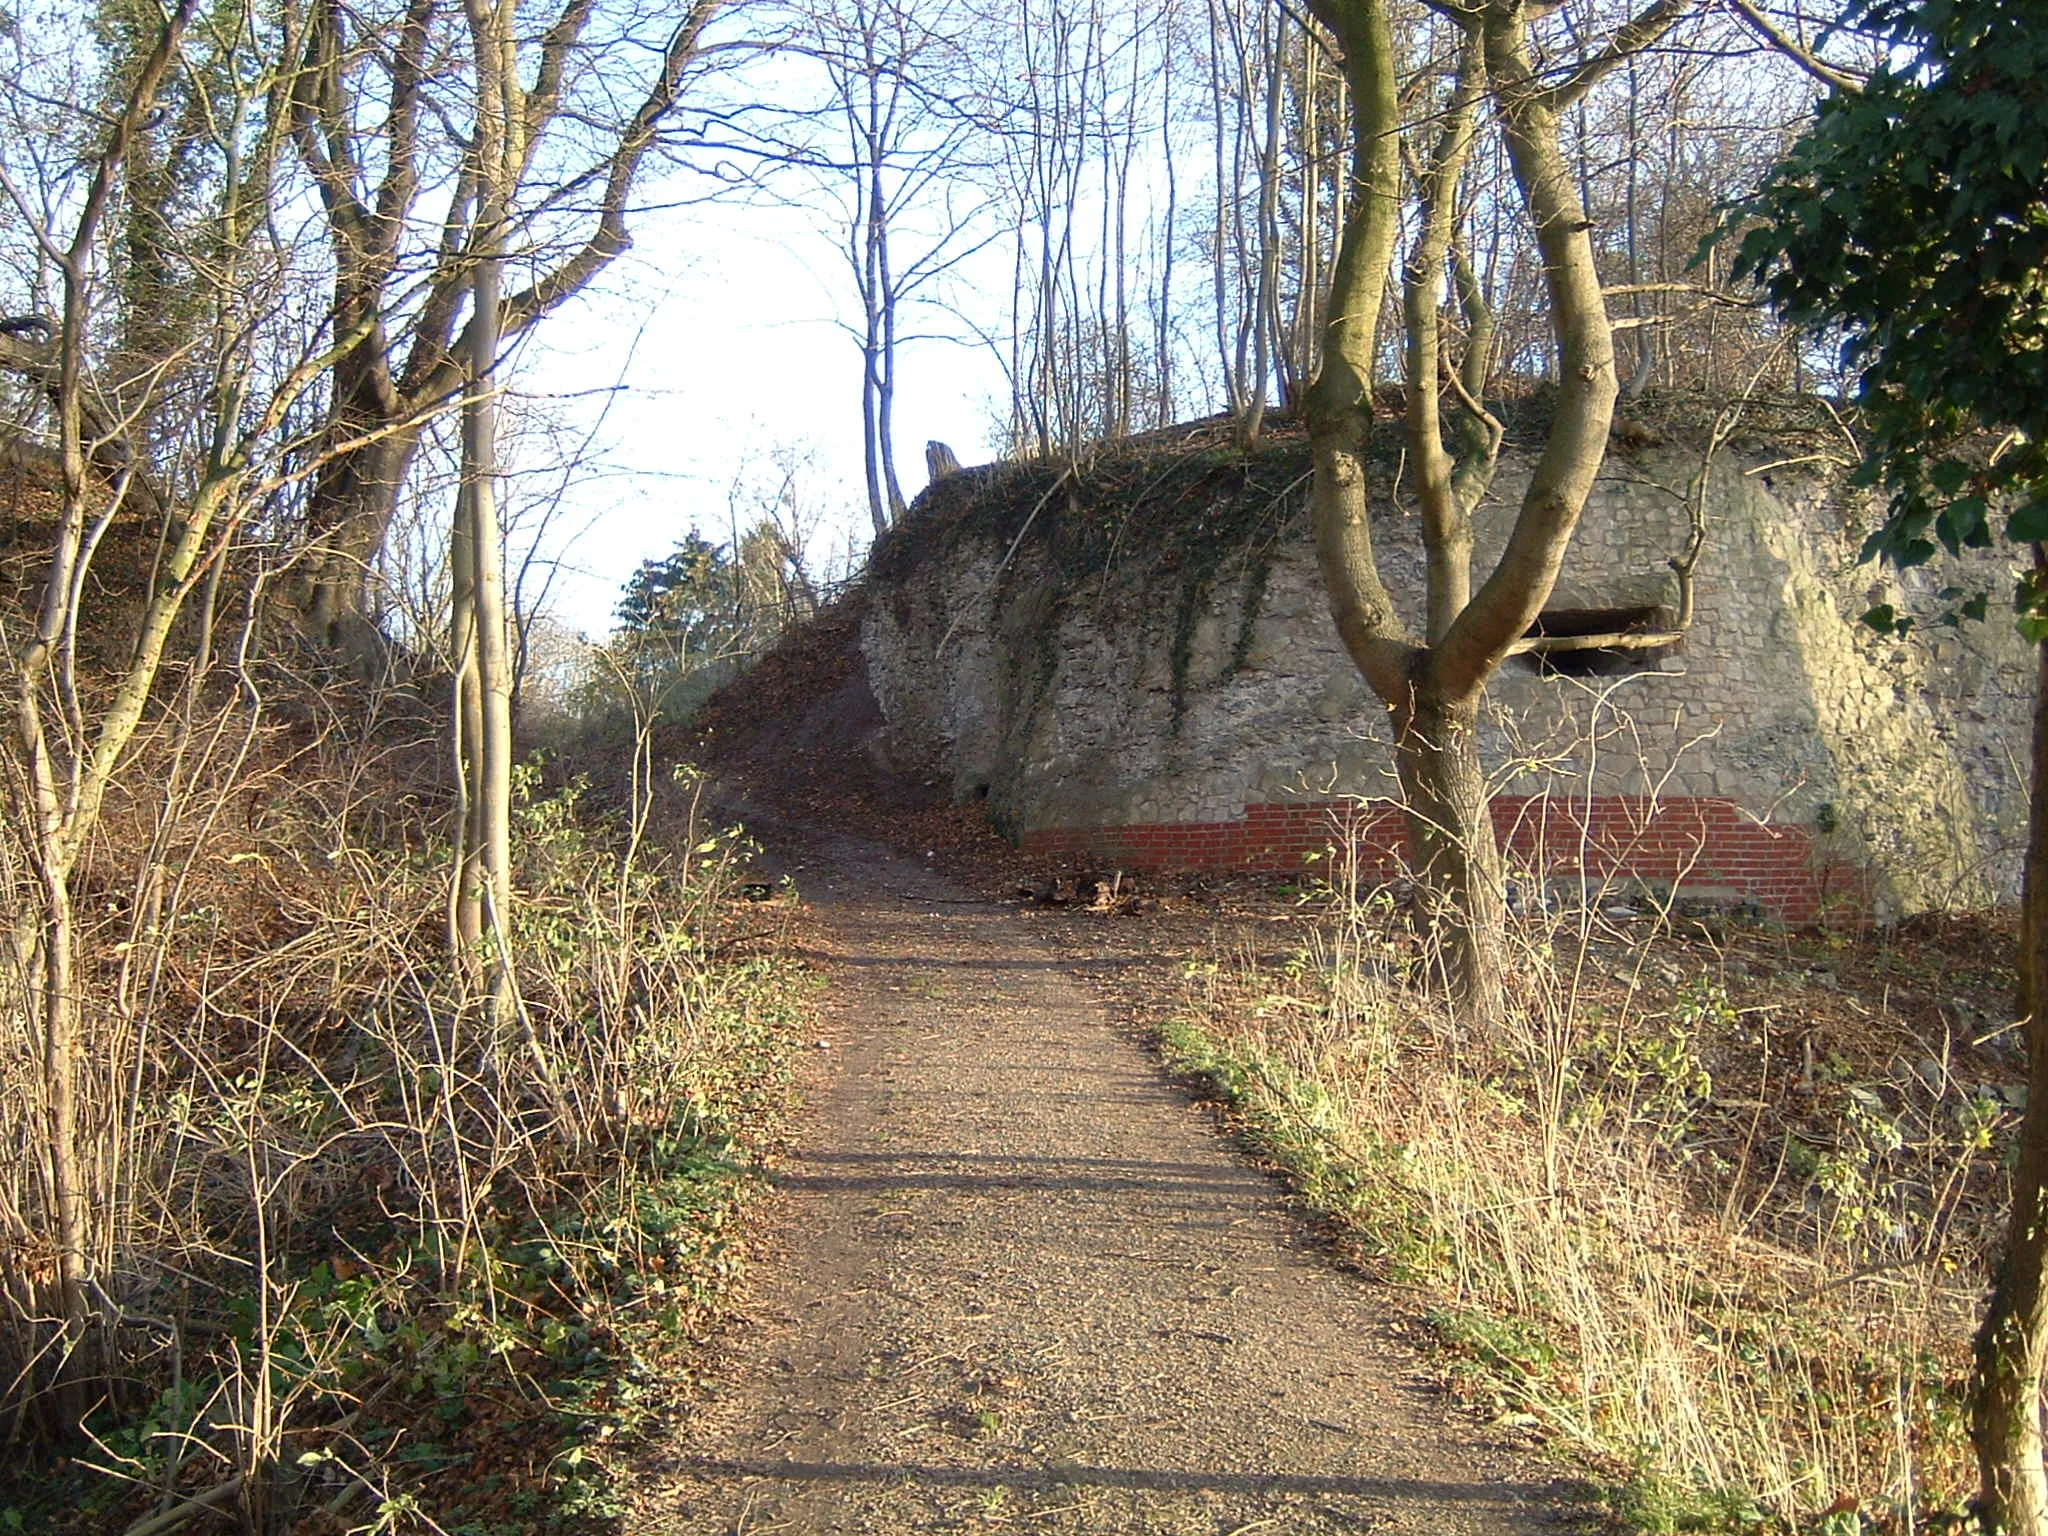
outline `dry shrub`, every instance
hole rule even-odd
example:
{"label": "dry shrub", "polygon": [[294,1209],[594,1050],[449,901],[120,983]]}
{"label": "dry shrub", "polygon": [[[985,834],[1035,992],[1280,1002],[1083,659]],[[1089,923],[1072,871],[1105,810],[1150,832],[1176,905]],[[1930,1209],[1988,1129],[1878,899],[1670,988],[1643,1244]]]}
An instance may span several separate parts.
{"label": "dry shrub", "polygon": [[[537,1381],[641,1319],[683,1328],[731,1267],[716,1227],[747,1169],[734,1140],[783,1089],[800,1009],[776,951],[776,906],[747,908],[754,941],[733,943],[732,874],[746,852],[737,830],[704,823],[688,779],[652,783],[644,755],[628,805],[600,816],[574,784],[547,792],[532,773],[519,786],[518,1026],[494,1030],[446,950],[445,746],[429,701],[320,678],[317,687],[245,660],[226,679],[192,680],[139,740],[81,878],[86,1096],[80,1132],[94,1218],[92,1335],[65,1360],[63,1320],[50,1312],[54,1220],[40,1156],[49,1125],[30,1007],[33,948],[17,941],[0,981],[0,1438],[26,1466],[35,1447],[66,1449],[103,1479],[76,1518],[99,1529],[117,1514],[165,1520],[201,1494],[255,1531],[289,1508],[366,1506],[396,1531],[418,1512],[416,1491],[367,1429],[408,1399],[463,1405],[482,1372],[545,1406]],[[0,854],[8,931],[31,932],[34,893],[13,847]],[[582,1463],[543,1477],[566,1508],[590,1480]],[[656,846],[643,834],[662,797],[678,835]]]}

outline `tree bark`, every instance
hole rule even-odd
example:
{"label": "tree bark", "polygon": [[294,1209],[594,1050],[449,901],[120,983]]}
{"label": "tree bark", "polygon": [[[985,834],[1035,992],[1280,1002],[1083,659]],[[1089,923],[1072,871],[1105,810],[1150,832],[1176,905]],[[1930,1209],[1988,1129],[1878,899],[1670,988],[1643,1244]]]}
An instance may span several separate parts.
{"label": "tree bark", "polygon": [[1989,1536],[2041,1536],[2048,1531],[2048,1479],[2043,1463],[2042,1383],[2048,1360],[2048,1181],[2048,1022],[2042,1015],[2048,1000],[2048,643],[2038,647],[2037,692],[2033,724],[2029,834],[2025,860],[2021,940],[2021,997],[2029,1059],[2029,1095],[2013,1184],[2013,1203],[2004,1259],[1976,1342],[1971,1431],[1981,1476],[1980,1517]]}
{"label": "tree bark", "polygon": [[1418,882],[1431,945],[1430,962],[1463,1018],[1482,1028],[1500,1020],[1503,1000],[1504,879],[1477,742],[1477,694],[1458,699],[1437,696],[1422,679],[1412,691],[1410,704],[1396,712],[1396,766],[1403,791],[1412,871]]}

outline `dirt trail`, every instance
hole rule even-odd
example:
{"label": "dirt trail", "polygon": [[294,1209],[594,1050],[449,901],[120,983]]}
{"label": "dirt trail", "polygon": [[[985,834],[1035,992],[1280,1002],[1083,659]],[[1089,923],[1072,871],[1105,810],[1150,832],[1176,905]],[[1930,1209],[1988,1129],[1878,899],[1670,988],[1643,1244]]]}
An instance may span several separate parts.
{"label": "dirt trail", "polygon": [[715,1381],[645,1466],[637,1531],[660,1536],[773,1531],[880,1533],[1007,1529],[1051,1533],[1532,1532],[1569,1528],[1583,1513],[1567,1494],[1445,1412],[1386,1333],[1385,1297],[1323,1256],[1272,1180],[1247,1165],[1134,1043],[1118,1034],[1075,973],[1088,957],[1060,953],[1014,912],[976,902],[911,859],[841,837],[810,845],[798,881],[816,907],[829,980],[827,1036],[836,1059],[770,1214],[788,1249],[768,1264]]}

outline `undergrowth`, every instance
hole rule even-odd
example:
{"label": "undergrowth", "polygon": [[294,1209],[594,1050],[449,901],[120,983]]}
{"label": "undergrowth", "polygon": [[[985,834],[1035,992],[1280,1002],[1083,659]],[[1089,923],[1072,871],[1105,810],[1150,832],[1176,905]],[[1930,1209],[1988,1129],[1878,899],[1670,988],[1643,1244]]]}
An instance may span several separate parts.
{"label": "undergrowth", "polygon": [[[1527,1429],[1570,1451],[1609,1487],[1616,1516],[1645,1531],[1856,1533],[1962,1528],[1975,1479],[1964,1427],[1969,1334],[1995,1239],[2014,1111],[2008,1078],[1964,1039],[1926,1036],[1795,960],[1790,940],[1756,933],[1768,966],[1733,960],[1728,930],[1677,936],[1663,910],[1617,922],[1600,907],[1517,918],[1514,1014],[1493,1030],[1463,1035],[1408,982],[1428,967],[1403,912],[1340,879],[1312,943],[1285,966],[1227,954],[1188,963],[1184,1007],[1160,1030],[1163,1054],[1233,1107],[1248,1138],[1288,1170],[1311,1204],[1335,1219],[1362,1260],[1434,1297],[1429,1316],[1445,1371],[1461,1395],[1498,1423]],[[1851,1027],[1817,1023],[1814,994]]]}
{"label": "undergrowth", "polygon": [[[99,854],[92,990],[92,1186],[107,1214],[92,1333],[57,1370],[63,1334],[37,1306],[43,1259],[33,1161],[19,1163],[0,1190],[9,1377],[0,1379],[0,1530],[161,1535],[228,1522],[240,1529],[500,1536],[607,1528],[624,1512],[612,1470],[679,1374],[669,1355],[702,1331],[738,1267],[740,1217],[789,1101],[811,989],[780,943],[785,904],[737,900],[744,836],[700,817],[692,781],[639,782],[627,805],[600,812],[579,782],[548,789],[527,773],[516,815],[518,1027],[492,1030],[442,950],[447,873],[438,795],[402,770],[437,750],[392,731],[356,742],[271,719],[233,720],[231,702],[212,741],[246,745],[177,774],[139,870],[116,844]],[[12,991],[0,1016],[0,1135],[32,1147],[42,1112]]]}

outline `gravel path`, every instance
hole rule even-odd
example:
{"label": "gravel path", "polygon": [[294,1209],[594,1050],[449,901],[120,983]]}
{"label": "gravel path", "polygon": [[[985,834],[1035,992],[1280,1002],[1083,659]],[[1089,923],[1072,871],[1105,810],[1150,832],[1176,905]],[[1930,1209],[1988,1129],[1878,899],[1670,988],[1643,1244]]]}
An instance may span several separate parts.
{"label": "gravel path", "polygon": [[653,1535],[1010,1530],[1055,1533],[1508,1533],[1576,1529],[1584,1514],[1569,1491],[1445,1413],[1386,1330],[1388,1298],[1324,1258],[1274,1182],[1246,1164],[1137,1046],[1118,1034],[1076,973],[1087,957],[1060,953],[1014,912],[975,902],[915,862],[845,838],[814,848],[798,882],[817,909],[834,1061],[768,1216],[787,1249],[769,1260],[712,1381],[641,1470],[643,1509],[630,1528]]}

